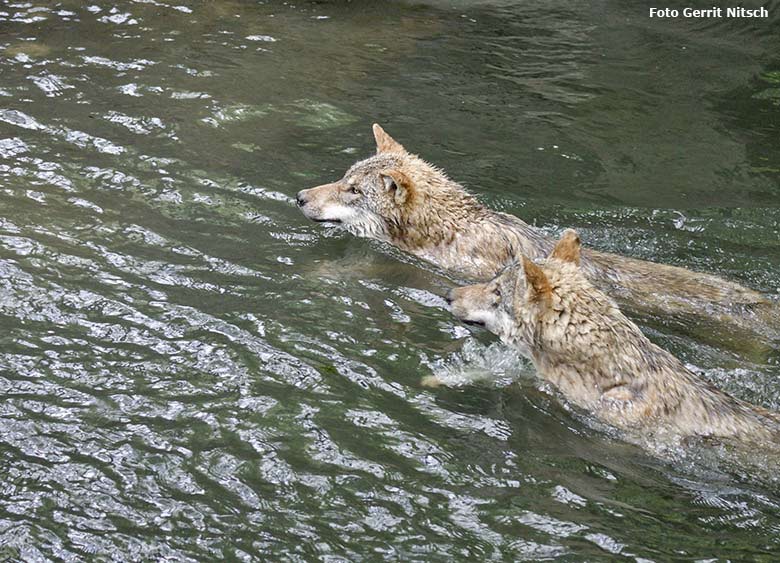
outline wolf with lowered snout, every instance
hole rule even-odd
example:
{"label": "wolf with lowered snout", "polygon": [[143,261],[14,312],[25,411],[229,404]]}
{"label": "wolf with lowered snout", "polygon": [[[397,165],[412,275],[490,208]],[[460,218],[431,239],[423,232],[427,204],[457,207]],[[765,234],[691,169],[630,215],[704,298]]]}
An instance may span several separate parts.
{"label": "wolf with lowered snout", "polygon": [[489,282],[453,289],[449,295],[452,313],[461,320],[482,325],[531,359],[541,377],[553,384],[571,402],[615,427],[644,433],[774,444],[780,446],[780,415],[732,397],[696,376],[678,359],[646,338],[637,326],[621,313],[615,302],[591,284],[580,268],[580,241],[574,230],[567,230],[546,260],[538,264],[524,255],[519,263],[511,266]]}

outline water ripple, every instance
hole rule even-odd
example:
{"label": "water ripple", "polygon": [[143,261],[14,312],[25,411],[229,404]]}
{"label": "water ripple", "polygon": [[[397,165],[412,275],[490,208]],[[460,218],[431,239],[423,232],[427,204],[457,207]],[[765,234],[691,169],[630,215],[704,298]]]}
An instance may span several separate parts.
{"label": "water ripple", "polygon": [[[534,559],[753,559],[778,550],[780,503],[774,462],[759,455],[743,464],[707,447],[650,455],[579,415],[537,380],[530,364],[482,332],[453,321],[442,296],[452,281],[401,253],[304,220],[293,203],[298,189],[336,178],[352,160],[373,150],[367,123],[379,119],[416,151],[444,166],[496,208],[516,213],[554,233],[573,224],[593,246],[732,276],[769,292],[780,286],[776,211],[727,206],[729,196],[760,203],[775,192],[776,151],[739,122],[760,114],[769,139],[774,121],[767,102],[745,93],[751,68],[763,53],[748,58],[732,44],[706,39],[706,58],[691,54],[685,64],[711,69],[713,52],[726,62],[683,121],[678,112],[694,82],[664,91],[645,71],[656,67],[658,83],[670,78],[658,57],[680,58],[652,40],[657,33],[618,10],[643,31],[627,36],[593,7],[425,1],[413,10],[397,4],[357,11],[349,4],[134,1],[122,5],[12,2],[0,8],[5,37],[0,43],[0,370],[0,559],[31,561],[386,560],[428,561]],[[648,334],[732,394],[778,408],[777,358],[749,364],[655,319],[641,319]],[[697,180],[658,185],[653,156],[671,144],[646,116],[668,114],[707,142],[706,160],[678,150]],[[679,206],[680,186],[706,186],[706,197]],[[703,29],[684,40],[696,54]],[[732,87],[738,109],[719,99]],[[718,161],[740,165],[706,175]],[[639,190],[646,172],[656,189]],[[653,210],[639,203],[650,192]]]}

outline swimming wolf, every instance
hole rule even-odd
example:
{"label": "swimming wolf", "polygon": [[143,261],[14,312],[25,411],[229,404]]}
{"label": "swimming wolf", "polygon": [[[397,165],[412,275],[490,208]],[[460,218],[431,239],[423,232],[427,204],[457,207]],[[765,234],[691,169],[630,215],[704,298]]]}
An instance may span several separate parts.
{"label": "swimming wolf", "polygon": [[553,384],[571,402],[612,426],[655,434],[776,443],[780,446],[780,415],[732,397],[696,376],[678,359],[646,338],[637,326],[622,313],[614,301],[591,284],[580,268],[581,252],[579,236],[572,230],[567,230],[546,260],[538,263],[524,256],[489,282],[453,289],[449,295],[452,313],[461,320],[482,325],[531,359],[541,377]]}
{"label": "swimming wolf", "polygon": [[[375,123],[373,129],[377,149],[376,154],[353,165],[340,180],[298,192],[297,203],[306,217],[316,221],[338,223],[352,234],[384,241],[433,264],[460,278],[473,281],[489,280],[519,253],[531,257],[545,257],[553,247],[555,240],[516,217],[489,209],[441,170],[409,152]],[[583,248],[582,259],[587,276],[600,288],[616,298],[630,314],[659,315],[673,319],[686,330],[700,330],[698,336],[724,344],[752,349],[757,341],[764,342],[763,350],[780,338],[780,306],[760,293],[714,275]],[[712,331],[713,321],[723,324],[724,330]],[[733,339],[732,332],[749,337]]]}

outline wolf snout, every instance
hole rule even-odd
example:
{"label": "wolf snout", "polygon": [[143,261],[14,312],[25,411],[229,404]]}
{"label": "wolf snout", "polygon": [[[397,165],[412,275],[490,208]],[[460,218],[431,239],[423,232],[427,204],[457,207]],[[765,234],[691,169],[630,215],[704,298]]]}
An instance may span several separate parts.
{"label": "wolf snout", "polygon": [[457,287],[449,290],[444,297],[450,312],[456,319],[463,320],[463,318],[468,316],[468,312],[465,307],[458,288]]}
{"label": "wolf snout", "polygon": [[448,306],[451,306],[454,300],[454,291],[455,290],[451,289],[445,294],[444,298]]}
{"label": "wolf snout", "polygon": [[299,207],[303,207],[307,202],[305,195],[303,190],[299,191],[296,195],[296,205]]}

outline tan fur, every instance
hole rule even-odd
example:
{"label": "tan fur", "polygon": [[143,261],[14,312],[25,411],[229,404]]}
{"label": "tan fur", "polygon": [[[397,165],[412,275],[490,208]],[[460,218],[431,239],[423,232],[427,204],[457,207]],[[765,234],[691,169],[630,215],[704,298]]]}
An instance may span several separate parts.
{"label": "tan fur", "polygon": [[538,301],[543,300],[549,303],[552,295],[552,289],[549,282],[542,269],[525,256],[523,256],[523,266],[529,287],[529,294],[534,301]]}
{"label": "tan fur", "polygon": [[[384,241],[434,264],[456,276],[470,280],[488,280],[520,254],[534,258],[546,256],[553,249],[554,241],[534,227],[513,216],[490,210],[440,170],[407,151],[378,125],[373,125],[378,154],[352,166],[340,181],[299,192],[298,201],[304,214],[312,220],[340,222],[351,233]],[[632,314],[669,315],[688,326],[705,325],[698,337],[713,339],[732,330],[749,336],[736,341],[728,337],[719,344],[751,347],[757,342],[769,343],[780,338],[780,308],[760,293],[714,275],[583,248],[581,255],[582,268],[598,287],[612,295]],[[396,201],[395,192],[387,188],[382,177],[394,173],[412,196]],[[713,321],[723,324],[722,331],[710,330]],[[357,186],[359,195],[350,193],[350,186]]]}
{"label": "tan fur", "polygon": [[581,257],[580,248],[580,240],[575,231],[569,229],[564,232],[562,237],[553,249],[551,256],[560,260],[573,263],[579,266]]}
{"label": "tan fur", "polygon": [[396,152],[401,153],[405,152],[404,147],[383,130],[378,124],[374,124],[372,128],[377,148],[377,153],[388,152]]}
{"label": "tan fur", "polygon": [[[668,433],[682,437],[694,436],[745,441],[768,441],[780,444],[780,416],[732,397],[698,378],[676,358],[647,339],[635,324],[622,314],[614,302],[591,284],[572,258],[580,242],[568,232],[560,244],[568,252],[554,252],[541,265],[524,258],[522,263],[509,268],[490,282],[454,289],[450,294],[453,314],[462,320],[480,323],[530,358],[543,378],[556,386],[568,400],[610,424],[651,434]],[[538,287],[550,287],[548,299],[538,299]]]}
{"label": "tan fur", "polygon": [[395,203],[400,206],[409,206],[413,205],[414,188],[411,181],[401,170],[384,170],[380,175],[384,180],[386,189],[390,190],[394,192],[393,197]]}

